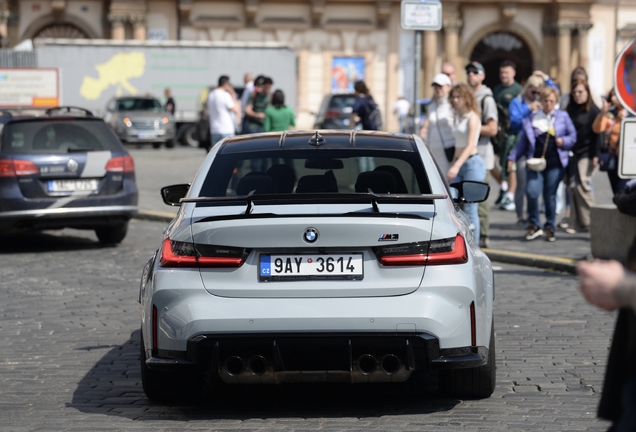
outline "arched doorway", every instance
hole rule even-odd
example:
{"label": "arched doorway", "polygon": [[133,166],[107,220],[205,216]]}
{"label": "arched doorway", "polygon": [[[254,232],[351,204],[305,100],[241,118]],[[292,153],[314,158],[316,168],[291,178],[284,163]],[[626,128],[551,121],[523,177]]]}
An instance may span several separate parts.
{"label": "arched doorway", "polygon": [[530,49],[523,39],[516,35],[508,32],[498,31],[489,34],[478,43],[473,50],[470,57],[471,61],[476,61],[482,63],[486,71],[486,78],[484,82],[488,87],[493,88],[499,83],[499,66],[503,60],[510,60],[517,64],[517,68],[516,81],[523,83],[533,73],[533,57]]}
{"label": "arched doorway", "polygon": [[90,38],[86,33],[77,27],[71,24],[65,23],[57,24],[51,24],[43,28],[35,34],[34,38],[57,38],[80,39],[86,39]]}

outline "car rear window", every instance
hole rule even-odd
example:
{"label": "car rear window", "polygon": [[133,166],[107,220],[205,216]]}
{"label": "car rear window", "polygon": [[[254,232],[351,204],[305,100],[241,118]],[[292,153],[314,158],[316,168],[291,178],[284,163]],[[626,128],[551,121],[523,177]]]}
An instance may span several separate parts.
{"label": "car rear window", "polygon": [[323,149],[319,151],[311,150],[282,150],[245,153],[217,154],[215,159],[204,182],[200,196],[209,197],[242,196],[251,194],[338,193],[367,193],[371,191],[378,194],[423,194],[430,193],[430,188],[419,153],[415,152],[404,152],[369,149]]}
{"label": "car rear window", "polygon": [[353,107],[356,99],[355,95],[334,95],[331,99],[329,105],[329,109],[339,109],[347,107]]}
{"label": "car rear window", "polygon": [[102,120],[39,120],[37,121],[24,121],[7,124],[2,132],[2,152],[6,153],[23,154],[37,153],[48,154],[62,154],[77,151],[122,151],[122,146],[110,128]]}
{"label": "car rear window", "polygon": [[117,100],[117,111],[148,111],[159,112],[163,111],[163,107],[159,101],[154,99],[134,98],[126,98]]}

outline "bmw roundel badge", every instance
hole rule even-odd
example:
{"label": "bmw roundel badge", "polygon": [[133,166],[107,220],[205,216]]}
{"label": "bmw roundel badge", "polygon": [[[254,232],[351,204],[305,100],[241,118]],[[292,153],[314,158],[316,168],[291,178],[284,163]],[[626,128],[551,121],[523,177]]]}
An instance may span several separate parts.
{"label": "bmw roundel badge", "polygon": [[307,243],[315,243],[318,238],[319,233],[318,232],[315,228],[308,228],[304,231],[303,238]]}

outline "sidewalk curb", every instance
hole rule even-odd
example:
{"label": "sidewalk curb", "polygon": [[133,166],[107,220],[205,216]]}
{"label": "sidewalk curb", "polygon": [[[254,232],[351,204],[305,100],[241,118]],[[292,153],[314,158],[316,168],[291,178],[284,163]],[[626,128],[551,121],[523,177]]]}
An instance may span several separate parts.
{"label": "sidewalk curb", "polygon": [[576,268],[578,261],[566,258],[539,255],[517,252],[487,249],[482,249],[492,261],[511,264],[515,264],[569,273],[576,274]]}
{"label": "sidewalk curb", "polygon": [[150,211],[144,210],[146,211],[139,211],[135,218],[135,219],[162,222],[168,223],[174,219],[175,215],[167,212]]}
{"label": "sidewalk curb", "polygon": [[[496,262],[521,265],[575,274],[576,270],[577,261],[570,259],[508,251],[490,249],[484,248],[483,250],[492,261]],[[144,210],[146,211],[139,211],[135,219],[167,223],[171,222],[176,216],[170,213]]]}

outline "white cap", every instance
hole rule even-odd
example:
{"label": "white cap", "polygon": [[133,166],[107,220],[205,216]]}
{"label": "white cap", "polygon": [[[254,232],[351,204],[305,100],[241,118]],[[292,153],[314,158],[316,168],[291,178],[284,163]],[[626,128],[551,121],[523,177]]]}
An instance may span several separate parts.
{"label": "white cap", "polygon": [[432,84],[437,84],[441,86],[448,85],[450,86],[452,84],[450,79],[447,74],[440,73],[435,76],[432,82]]}

